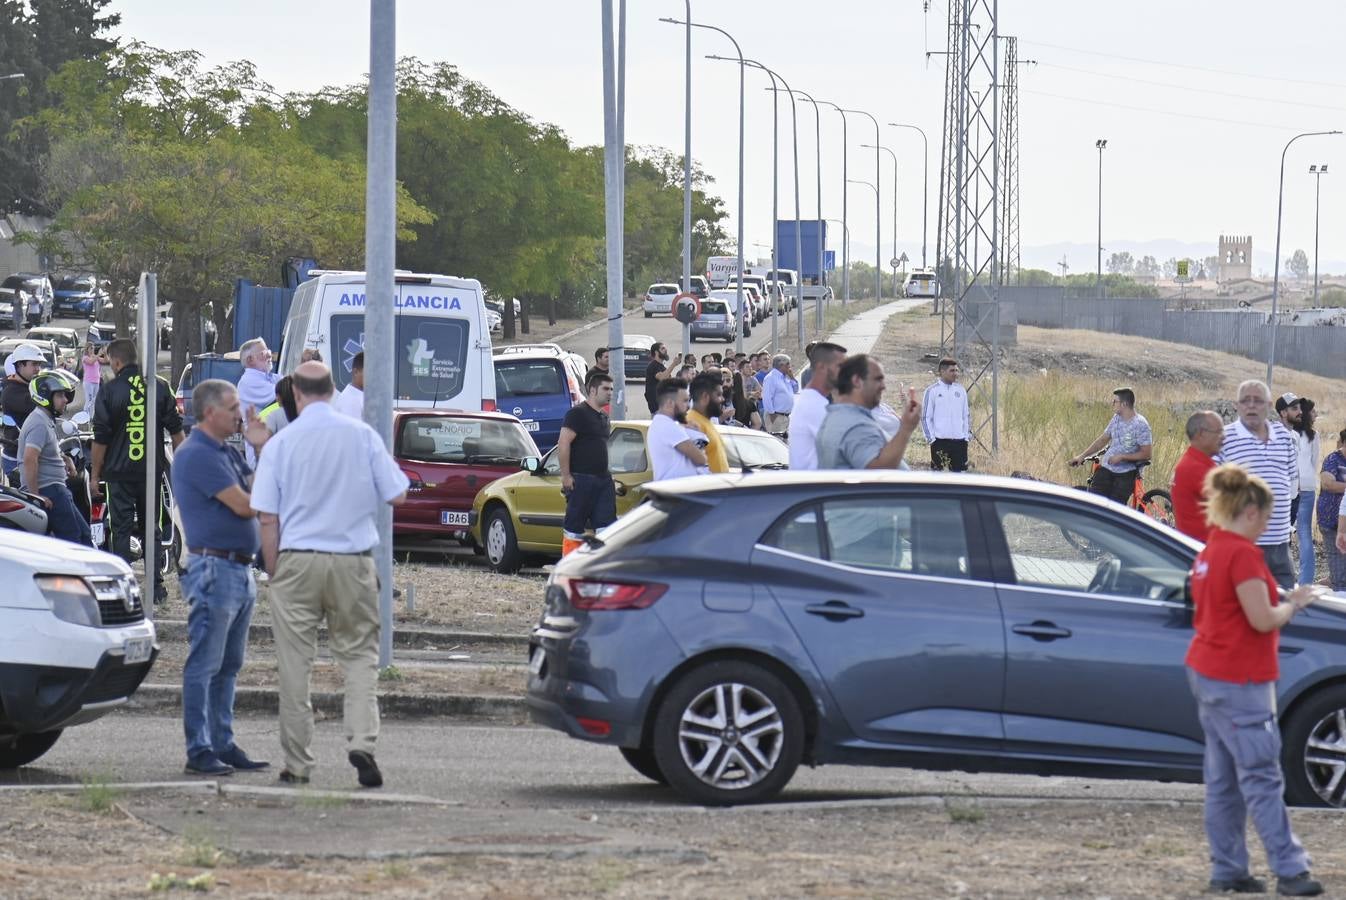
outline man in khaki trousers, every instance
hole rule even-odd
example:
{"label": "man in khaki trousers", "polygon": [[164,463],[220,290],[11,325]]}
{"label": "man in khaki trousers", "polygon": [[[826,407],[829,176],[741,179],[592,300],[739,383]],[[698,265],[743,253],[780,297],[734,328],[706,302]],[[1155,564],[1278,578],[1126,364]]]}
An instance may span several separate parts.
{"label": "man in khaki trousers", "polygon": [[316,761],[311,751],[314,724],[310,695],[310,678],[320,624],[327,622],[330,652],[341,667],[345,689],[344,724],[350,762],[364,787],[380,787],[384,781],[373,755],[380,725],[376,692],[379,636],[378,586],[372,552],[377,542],[376,515],[383,504],[398,505],[404,501],[409,482],[375,431],[363,422],[337,413],[329,404],[335,391],[331,372],[322,362],[306,362],[291,376],[299,417],[265,443],[254,480],[250,504],[260,515],[263,559],[270,578],[270,598],[279,672],[280,739],[286,764],[278,779],[285,784],[307,784]]}

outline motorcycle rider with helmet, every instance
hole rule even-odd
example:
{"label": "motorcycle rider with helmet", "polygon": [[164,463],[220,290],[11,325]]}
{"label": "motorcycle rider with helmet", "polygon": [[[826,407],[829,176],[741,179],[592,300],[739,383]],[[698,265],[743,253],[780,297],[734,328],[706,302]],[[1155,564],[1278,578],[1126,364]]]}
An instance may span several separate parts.
{"label": "motorcycle rider with helmet", "polygon": [[35,406],[29,391],[29,383],[45,365],[45,359],[40,350],[31,344],[21,344],[11,353],[6,362],[7,375],[0,390],[0,410],[14,422],[0,426],[0,468],[7,479],[19,466],[21,455],[16,447],[20,428]]}
{"label": "motorcycle rider with helmet", "polygon": [[24,490],[41,496],[47,509],[49,530],[54,537],[91,547],[91,533],[88,521],[77,509],[71,492],[67,484],[68,466],[59,449],[60,442],[56,421],[74,399],[78,385],[73,376],[61,370],[43,369],[27,383],[34,406],[20,430],[17,444],[21,453],[21,479]]}

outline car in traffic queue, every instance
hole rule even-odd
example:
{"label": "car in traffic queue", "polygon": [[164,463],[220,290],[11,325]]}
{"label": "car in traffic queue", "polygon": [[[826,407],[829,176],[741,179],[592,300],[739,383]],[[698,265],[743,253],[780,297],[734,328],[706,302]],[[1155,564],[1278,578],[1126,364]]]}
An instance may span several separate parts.
{"label": "car in traffic queue", "polygon": [[0,579],[7,587],[0,595],[0,771],[28,765],[51,749],[66,729],[90,723],[126,704],[148,674],[158,654],[155,626],[145,618],[139,587],[130,567],[117,556],[54,538],[0,528]]}
{"label": "car in traffic queue", "polygon": [[[560,455],[554,450],[540,459],[523,460],[524,468],[486,486],[474,499],[472,538],[484,551],[488,563],[496,572],[513,573],[533,559],[553,559],[562,555],[562,524],[567,500],[561,492]],[[608,441],[609,470],[617,487],[617,515],[623,515],[642,501],[644,487],[653,477],[646,441],[649,420],[614,421]],[[726,454],[731,471],[749,472],[788,468],[788,448],[779,438],[761,431],[724,425],[718,429],[725,443]]]}
{"label": "car in traffic queue", "polygon": [[[760,324],[765,319],[767,306],[765,299],[755,286],[744,282],[743,291],[745,304],[750,311],[752,325]],[[722,290],[728,292],[737,292],[737,283],[732,283]]]}
{"label": "car in traffic queue", "polygon": [[29,342],[49,341],[55,344],[62,355],[68,357],[82,355],[84,344],[78,331],[71,328],[48,326],[29,329],[24,339]]}
{"label": "car in traffic queue", "polygon": [[[733,342],[738,335],[734,327],[726,327],[714,316],[725,315],[725,322],[732,320],[739,321],[744,338],[751,336],[752,318],[749,293],[745,287],[743,309],[739,312],[739,301],[737,289],[716,289],[711,291],[710,300],[721,301],[725,308],[722,314],[716,307],[712,307],[711,318],[701,329],[696,329],[694,321],[691,336],[695,340],[698,334],[704,337],[717,337],[722,335],[724,340]],[[706,315],[706,301],[702,301],[702,317]]]}
{"label": "car in traffic queue", "polygon": [[660,283],[649,285],[642,302],[642,309],[645,318],[651,318],[654,314],[667,315],[673,315],[673,300],[681,292],[678,284]]}
{"label": "car in traffic queue", "polygon": [[625,379],[630,380],[644,381],[646,369],[650,361],[650,349],[657,340],[650,335],[638,334],[624,334],[623,360]]}
{"label": "car in traffic queue", "polygon": [[31,345],[38,349],[44,357],[44,368],[56,368],[59,363],[61,350],[57,344],[49,339],[7,338],[0,341],[0,366],[19,346]]}
{"label": "car in traffic queue", "polygon": [[497,346],[493,352],[497,408],[518,418],[532,435],[541,451],[546,452],[556,445],[564,417],[570,408],[584,399],[583,384],[586,370],[584,358],[553,343]]}
{"label": "car in traffic queue", "polygon": [[96,313],[110,300],[105,286],[96,276],[85,274],[64,275],[56,282],[54,290],[54,307],[56,315],[85,318]]}
{"label": "car in traffic queue", "polygon": [[538,457],[537,447],[529,433],[514,416],[501,413],[403,409],[395,411],[393,454],[410,483],[406,501],[393,510],[394,535],[425,535],[466,541],[473,521],[473,500],[481,489],[498,478],[518,472],[523,459]]}
{"label": "car in traffic queue", "polygon": [[[1193,632],[1188,573],[1201,544],[1119,504],[1046,482],[940,473],[848,471],[713,476],[645,484],[647,501],[556,564],[546,587],[544,611],[531,636],[527,702],[534,720],[578,739],[615,746],[638,772],[701,804],[762,802],[782,791],[800,763],[898,766],[921,769],[1200,782],[1205,740],[1183,663]],[[1346,595],[1309,606],[1280,632],[1278,706],[1286,796],[1293,804],[1346,806]]]}

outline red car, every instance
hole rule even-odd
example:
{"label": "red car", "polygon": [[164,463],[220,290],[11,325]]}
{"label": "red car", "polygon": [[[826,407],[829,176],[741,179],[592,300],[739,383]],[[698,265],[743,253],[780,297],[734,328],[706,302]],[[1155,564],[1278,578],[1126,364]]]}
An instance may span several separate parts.
{"label": "red car", "polygon": [[541,456],[535,442],[516,417],[500,413],[435,410],[398,410],[394,416],[394,456],[411,482],[406,502],[394,510],[394,533],[398,535],[427,535],[464,540],[468,537],[474,499],[480,488],[501,477],[519,471],[524,458]]}

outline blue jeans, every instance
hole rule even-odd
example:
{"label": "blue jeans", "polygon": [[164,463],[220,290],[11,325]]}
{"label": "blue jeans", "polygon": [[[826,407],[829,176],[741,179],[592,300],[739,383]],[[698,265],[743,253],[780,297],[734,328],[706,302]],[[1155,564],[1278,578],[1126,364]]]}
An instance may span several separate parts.
{"label": "blue jeans", "polygon": [[595,531],[612,523],[616,520],[615,487],[610,475],[594,475],[573,473],[574,488],[566,498],[566,510],[563,523],[564,531],[574,537],[582,537],[590,524]]}
{"label": "blue jeans", "polygon": [[1314,584],[1316,573],[1316,565],[1313,538],[1313,523],[1316,493],[1312,491],[1301,490],[1297,498],[1298,509],[1296,523],[1299,551],[1299,565],[1298,584]]}
{"label": "blue jeans", "polygon": [[236,677],[243,664],[256,591],[250,566],[219,558],[191,555],[180,585],[190,605],[188,617],[189,650],[183,673],[183,715],[188,760],[228,752],[234,745],[232,725]]}
{"label": "blue jeans", "polygon": [[1284,784],[1280,763],[1281,739],[1276,717],[1276,683],[1233,683],[1208,678],[1188,668],[1189,683],[1195,697],[1204,734],[1205,825],[1210,848],[1211,880],[1235,880],[1249,874],[1245,824],[1250,816],[1266,852],[1269,866],[1278,877],[1294,876],[1311,868],[1311,860],[1292,830],[1283,796]]}
{"label": "blue jeans", "polygon": [[58,483],[39,488],[39,493],[51,501],[52,505],[47,511],[49,532],[55,537],[85,546],[92,546],[92,538],[89,522],[79,511],[74,502],[74,498],[66,484]]}

